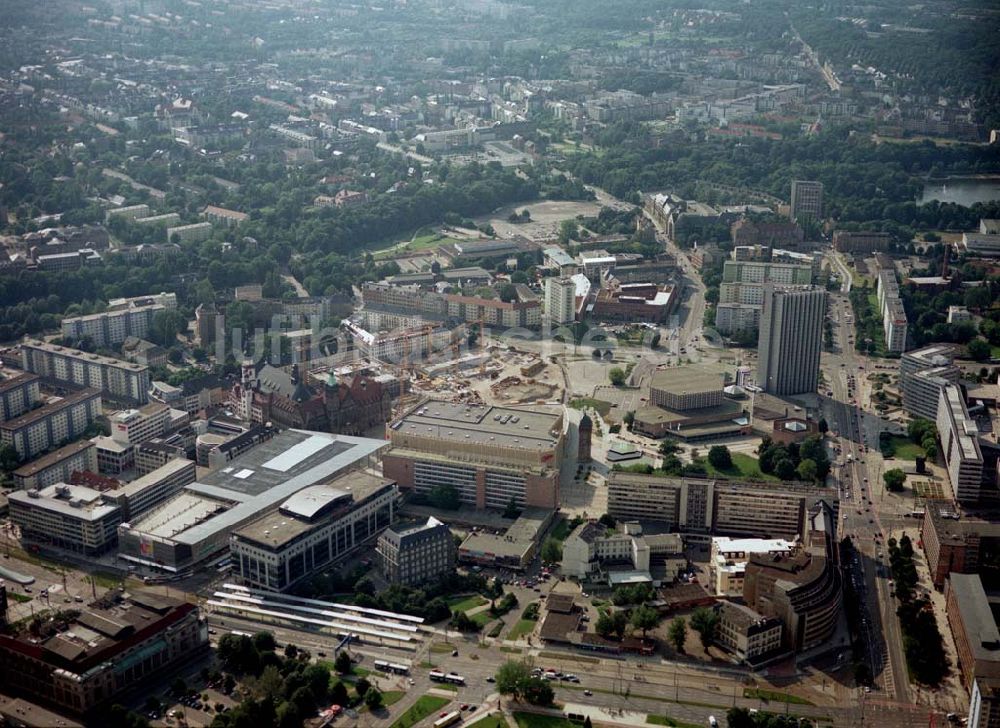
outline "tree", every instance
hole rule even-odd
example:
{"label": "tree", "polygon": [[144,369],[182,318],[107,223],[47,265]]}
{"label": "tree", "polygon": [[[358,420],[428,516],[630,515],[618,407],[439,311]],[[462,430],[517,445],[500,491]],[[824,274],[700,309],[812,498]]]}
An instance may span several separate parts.
{"label": "tree", "polygon": [[987,341],[977,338],[968,343],[966,347],[968,356],[975,361],[987,361],[991,356],[991,347]]}
{"label": "tree", "polygon": [[671,621],[668,630],[668,639],[678,653],[684,653],[684,645],[686,640],[687,628],[686,620],[682,617],[678,616]]}
{"label": "tree", "polygon": [[625,413],[623,418],[623,422],[627,429],[631,430],[634,423],[635,417],[635,412],[631,410]]}
{"label": "tree", "polygon": [[153,315],[149,331],[149,337],[155,343],[168,347],[176,343],[177,334],[187,329],[187,318],[178,309],[166,309],[158,311]]}
{"label": "tree", "polygon": [[362,698],[364,697],[371,687],[371,683],[364,677],[357,678],[355,685],[355,689],[358,696]]}
{"label": "tree", "polygon": [[714,610],[703,607],[698,607],[692,614],[690,620],[691,626],[699,635],[702,645],[706,650],[713,641],[719,621],[719,616]]}
{"label": "tree", "polygon": [[500,666],[495,676],[497,691],[502,695],[508,696],[516,700],[520,698],[523,690],[531,676],[529,667],[524,661],[508,660]]}
{"label": "tree", "polygon": [[345,675],[350,673],[353,668],[353,662],[349,653],[342,649],[336,656],[334,664],[335,670],[340,674]]}
{"label": "tree", "polygon": [[273,634],[269,632],[265,632],[261,631],[254,634],[252,639],[254,647],[260,652],[269,651],[273,651],[276,646],[275,640]]}
{"label": "tree", "polygon": [[464,612],[455,610],[452,614],[452,618],[450,622],[451,626],[461,632],[476,632],[480,629],[479,625]]}
{"label": "tree", "polygon": [[521,511],[517,504],[515,497],[512,495],[503,512],[503,518],[516,519],[519,515]]}
{"label": "tree", "polygon": [[187,694],[188,688],[186,683],[183,678],[179,677],[171,683],[171,692],[176,696],[182,696]]}
{"label": "tree", "polygon": [[310,689],[317,700],[325,700],[329,690],[330,678],[330,674],[328,668],[323,664],[314,664],[308,666],[302,673]]}
{"label": "tree", "polygon": [[562,561],[562,544],[556,539],[549,536],[544,543],[540,552],[540,555],[543,561],[555,563]]}
{"label": "tree", "polygon": [[717,469],[722,470],[726,470],[732,467],[733,463],[730,451],[725,445],[714,445],[709,449],[708,456],[708,460],[711,465]]}
{"label": "tree", "polygon": [[284,649],[284,654],[286,658],[291,659],[295,659],[298,654],[298,650],[297,646],[291,643],[287,643]]}
{"label": "tree", "polygon": [[364,702],[369,710],[374,711],[382,707],[383,699],[382,693],[376,688],[370,687],[364,694]]}
{"label": "tree", "polygon": [[619,638],[623,637],[629,623],[627,612],[621,610],[601,614],[595,626],[596,631],[602,636],[606,638],[613,636]]}
{"label": "tree", "polygon": [[810,459],[804,459],[800,461],[796,471],[799,479],[804,481],[811,482],[816,480],[817,476],[817,466],[815,461]]}
{"label": "tree", "polygon": [[656,609],[643,605],[633,610],[629,620],[629,622],[633,629],[637,629],[642,631],[643,637],[646,637],[648,630],[653,629],[660,623],[660,614]]}
{"label": "tree", "polygon": [[827,422],[825,418],[821,418],[818,423],[818,431],[823,434],[827,433],[829,431],[829,427]]}
{"label": "tree", "polygon": [[611,384],[617,387],[625,384],[626,374],[622,368],[618,367],[614,367],[609,370],[609,380]]}
{"label": "tree", "polygon": [[796,468],[793,462],[790,458],[783,458],[775,463],[774,472],[777,476],[783,480],[789,480],[793,479],[796,473]]}
{"label": "tree", "polygon": [[887,489],[894,492],[902,491],[904,483],[906,479],[906,475],[904,471],[898,468],[894,468],[884,472],[883,477]]}
{"label": "tree", "polygon": [[561,243],[566,244],[573,240],[579,239],[579,225],[575,220],[567,219],[560,222],[558,237]]}
{"label": "tree", "polygon": [[449,483],[434,487],[429,493],[428,498],[431,504],[438,509],[447,510],[456,510],[460,507],[461,503],[460,495],[456,487]]}
{"label": "tree", "polygon": [[549,682],[537,677],[530,677],[522,689],[522,693],[526,701],[532,705],[543,706],[551,706],[554,700],[554,691]]}
{"label": "tree", "polygon": [[3,444],[0,448],[0,469],[9,472],[17,468],[20,462],[20,458],[15,448],[11,445],[7,444]]}
{"label": "tree", "polygon": [[346,706],[350,700],[346,685],[341,681],[336,681],[329,692],[329,696],[331,703],[335,705]]}

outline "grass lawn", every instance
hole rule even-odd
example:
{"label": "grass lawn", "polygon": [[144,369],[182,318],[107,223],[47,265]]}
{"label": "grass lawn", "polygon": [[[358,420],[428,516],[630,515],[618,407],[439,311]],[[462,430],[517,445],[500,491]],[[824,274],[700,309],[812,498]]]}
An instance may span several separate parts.
{"label": "grass lawn", "polygon": [[499,622],[492,627],[488,634],[489,637],[495,638],[499,636],[502,631],[504,626],[504,622]]}
{"label": "grass lawn", "polygon": [[757,699],[769,701],[803,705],[814,705],[811,701],[791,694],[764,689],[749,688],[745,688],[743,692],[745,698]]}
{"label": "grass lawn", "polygon": [[610,402],[591,398],[574,398],[569,402],[569,406],[578,409],[591,408],[597,411],[602,417],[606,417],[612,406]]}
{"label": "grass lawn", "polygon": [[448,601],[449,608],[453,611],[457,611],[464,612],[488,603],[486,599],[480,595],[474,593],[474,595],[458,598]]}
{"label": "grass lawn", "polygon": [[25,595],[12,592],[8,592],[7,596],[14,601],[20,603],[25,603],[31,601],[32,597]]}
{"label": "grass lawn", "polygon": [[383,699],[383,704],[387,707],[392,705],[399,701],[406,693],[400,690],[387,690],[382,693]]}
{"label": "grass lawn", "polygon": [[648,714],[646,721],[649,724],[667,726],[673,728],[701,728],[701,724],[697,724],[684,721],[680,721],[667,716]]}
{"label": "grass lawn", "polygon": [[498,714],[491,714],[480,719],[471,724],[467,724],[465,728],[507,728],[507,723],[503,716]]}
{"label": "grass lawn", "polygon": [[508,634],[506,639],[515,640],[532,632],[537,624],[537,621],[524,619],[523,618],[518,620]]}
{"label": "grass lawn", "polygon": [[899,436],[895,436],[890,439],[892,453],[892,457],[903,460],[915,461],[918,456],[923,456],[925,453],[923,448],[907,438]]}
{"label": "grass lawn", "polygon": [[481,628],[496,618],[491,614],[489,610],[486,610],[471,616],[471,621]]}
{"label": "grass lawn", "polygon": [[438,683],[434,685],[435,690],[436,689],[454,692],[458,693],[458,686],[450,683]]}
{"label": "grass lawn", "polygon": [[520,648],[503,645],[500,648],[501,652],[512,654],[522,654],[522,649]]}
{"label": "grass lawn", "polygon": [[448,653],[452,652],[456,647],[446,643],[436,642],[431,644],[430,648],[430,652],[439,654]]}
{"label": "grass lawn", "polygon": [[776,476],[761,472],[758,459],[743,453],[731,453],[733,464],[731,468],[720,470],[711,465],[705,457],[703,462],[709,476],[751,479],[769,481],[780,481]]}
{"label": "grass lawn", "polygon": [[514,712],[513,715],[519,728],[578,728],[577,724],[575,724],[567,719],[560,716],[545,715],[525,712]]}
{"label": "grass lawn", "polygon": [[391,728],[409,728],[422,720],[428,716],[438,711],[451,701],[445,698],[437,696],[423,695],[410,708],[401,715],[391,724]]}

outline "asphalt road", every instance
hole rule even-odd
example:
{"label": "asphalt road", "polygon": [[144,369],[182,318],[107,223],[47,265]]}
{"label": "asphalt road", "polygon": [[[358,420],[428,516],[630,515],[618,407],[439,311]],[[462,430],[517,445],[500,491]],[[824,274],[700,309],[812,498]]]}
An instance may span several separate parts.
{"label": "asphalt road", "polygon": [[851,566],[849,578],[856,579],[857,587],[864,597],[863,625],[872,671],[878,687],[897,702],[909,702],[909,685],[900,629],[889,584],[890,578],[885,542],[889,527],[897,526],[896,516],[883,519],[879,509],[879,500],[873,496],[873,480],[881,474],[872,470],[868,462],[878,457],[878,432],[882,425],[877,413],[865,410],[860,382],[871,364],[856,354],[852,341],[854,334],[853,311],[845,294],[831,294],[831,307],[835,318],[834,335],[835,353],[823,355],[823,363],[827,385],[834,395],[823,399],[823,406],[831,430],[838,431],[841,453],[834,455],[838,464],[835,470],[841,485],[841,532],[852,537],[862,561]]}

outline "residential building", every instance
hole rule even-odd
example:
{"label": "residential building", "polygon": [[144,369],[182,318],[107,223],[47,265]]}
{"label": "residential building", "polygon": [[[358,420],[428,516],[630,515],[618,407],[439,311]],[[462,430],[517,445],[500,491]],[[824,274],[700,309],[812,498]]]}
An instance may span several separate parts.
{"label": "residential building", "polygon": [[908,327],[907,319],[900,295],[899,289],[894,270],[890,269],[880,269],[878,273],[877,298],[882,316],[886,350],[891,353],[900,353],[905,351]]}
{"label": "residential building", "polygon": [[799,220],[807,218],[818,221],[823,218],[823,184],[817,181],[793,180],[791,186],[790,218],[794,220]]}
{"label": "residential building", "polygon": [[165,404],[158,402],[152,402],[137,409],[131,409],[118,412],[111,417],[111,438],[121,443],[131,445],[137,445],[161,435],[165,432],[171,420],[169,407]]}
{"label": "residential building", "polygon": [[83,316],[64,318],[61,323],[61,331],[63,336],[77,341],[84,338],[89,338],[95,346],[105,348],[121,345],[128,337],[144,338],[148,336],[151,330],[154,317],[157,312],[165,310],[163,306],[155,304],[144,306],[136,306]]}
{"label": "residential building", "polygon": [[455,486],[462,503],[480,508],[505,508],[512,500],[518,505],[554,508],[559,504],[559,473],[564,439],[562,414],[536,410],[478,406],[431,400],[419,404],[388,426],[386,434],[393,447],[383,460],[384,474],[398,483],[401,489],[425,494],[444,484]]}
{"label": "residential building", "polygon": [[109,222],[115,218],[131,221],[141,218],[149,217],[150,209],[147,204],[139,204],[135,205],[110,209],[105,212],[105,223]]}
{"label": "residential building", "polygon": [[68,482],[74,472],[98,472],[96,445],[88,440],[79,440],[59,448],[21,466],[12,473],[15,486],[23,490],[40,489],[58,482]]}
{"label": "residential building", "polygon": [[177,213],[167,213],[163,214],[137,218],[133,220],[134,224],[143,226],[150,225],[165,225],[163,226],[175,225],[181,222],[181,216]]}
{"label": "residential building", "polygon": [[541,325],[541,303],[538,299],[520,300],[507,302],[499,299],[445,293],[448,315],[467,323],[477,323],[481,321],[485,326],[536,328]]}
{"label": "residential building", "polygon": [[941,390],[936,421],[938,435],[941,445],[941,454],[945,462],[955,497],[959,502],[972,504],[979,501],[981,489],[983,484],[984,462],[978,436],[978,426],[970,416],[962,391],[958,385],[948,384]]}
{"label": "residential building", "polygon": [[923,546],[932,583],[937,588],[942,590],[950,573],[970,574],[978,572],[981,541],[979,527],[983,522],[965,519],[959,520],[950,501],[927,501],[924,512],[920,540]]}
{"label": "residential building", "polygon": [[973,314],[964,306],[955,306],[953,305],[948,307],[947,319],[947,323],[954,324],[964,323],[973,321]]}
{"label": "residential building", "polygon": [[162,347],[146,340],[128,336],[121,346],[121,351],[125,360],[149,367],[157,367],[166,366],[168,362],[168,351]]}
{"label": "residential building", "polygon": [[576,316],[576,286],[572,279],[565,277],[553,278],[545,279],[545,312],[551,324],[558,325],[572,323]]}
{"label": "residential building", "polygon": [[101,413],[101,394],[94,389],[84,389],[69,394],[59,400],[34,409],[18,417],[0,424],[0,442],[14,448],[22,460],[31,459],[66,442],[77,439],[82,436],[87,428]]}
{"label": "residential building", "polygon": [[9,420],[18,417],[36,406],[41,398],[39,386],[39,376],[32,374],[20,374],[0,381],[0,422]]}
{"label": "residential building", "polygon": [[776,288],[768,286],[762,313],[758,345],[759,354],[757,385],[770,394],[782,396],[815,392],[818,382],[819,366],[826,306],[826,291],[817,288],[799,289]]}
{"label": "residential building", "polygon": [[24,369],[56,383],[78,387],[88,387],[99,390],[111,399],[145,405],[149,398],[150,380],[148,368],[141,365],[56,345],[41,341],[27,340],[21,344]]}
{"label": "residential building", "polygon": [[454,538],[448,526],[435,518],[429,517],[425,523],[409,527],[390,527],[379,537],[376,551],[380,572],[389,583],[413,586],[435,582],[444,576],[454,573],[457,556],[457,550]]}
{"label": "residential building", "polygon": [[799,547],[787,555],[751,554],[747,564],[743,597],[748,607],[764,616],[779,619],[784,623],[785,645],[798,652],[809,650],[830,642],[838,623],[842,601],[840,570],[838,564],[838,542],[834,529],[836,515],[826,502],[821,501],[809,511],[806,529]]}
{"label": "residential building", "polygon": [[102,492],[85,487],[58,483],[39,490],[15,491],[8,495],[11,521],[20,528],[23,537],[29,541],[52,545],[89,556],[98,555],[113,548],[117,539],[117,528],[121,520],[121,512],[117,505]]}
{"label": "residential building", "polygon": [[957,385],[961,369],[953,363],[954,347],[947,344],[933,344],[923,348],[903,353],[900,358],[899,371],[899,379],[903,409],[909,414],[936,422],[941,392],[949,384]]}
{"label": "residential building", "polygon": [[63,620],[49,622],[36,634],[25,629],[0,635],[0,680],[7,690],[28,695],[76,714],[88,713],[96,708],[110,706],[116,696],[148,679],[157,680],[208,647],[207,625],[200,619],[197,605],[139,589],[130,589],[127,595],[110,592],[84,608],[65,612]]}
{"label": "residential building", "polygon": [[781,652],[783,644],[783,624],[780,618],[764,616],[744,605],[724,600],[715,604],[714,609],[719,618],[714,639],[719,646],[731,653],[741,662],[753,664],[760,659]]}
{"label": "residential building", "polygon": [[245,213],[216,206],[207,205],[201,213],[201,217],[210,222],[224,225],[227,227],[235,227],[249,219],[249,215]]}
{"label": "residential building", "polygon": [[207,304],[199,304],[195,311],[195,328],[198,340],[202,347],[211,345],[216,341],[217,335],[223,331],[223,327],[224,317],[219,314],[214,304],[211,303]]}
{"label": "residential building", "polygon": [[[219,466],[142,515],[119,528],[119,558],[174,573],[199,566],[230,547],[230,537],[234,532],[272,512],[299,492],[311,486],[330,482],[336,476],[352,470],[374,468],[386,446],[385,441],[290,429],[268,437],[255,437],[253,431],[245,433],[250,439],[248,448],[220,457]],[[260,561],[253,569],[256,574],[264,562]],[[357,528],[354,537],[361,533]]]}
{"label": "residential building", "polygon": [[212,224],[209,222],[198,223],[168,227],[166,230],[166,242],[171,243],[175,242],[181,244],[200,242],[208,239],[212,233]]}
{"label": "residential building", "polygon": [[966,727],[971,728],[997,728],[1000,724],[1000,677],[974,677]]}
{"label": "residential building", "polygon": [[233,565],[233,576],[246,586],[275,592],[287,591],[317,571],[343,558],[350,552],[364,545],[373,550],[375,537],[392,523],[398,492],[393,482],[362,471],[353,471],[341,475],[324,484],[315,484],[296,491],[278,505],[277,509],[258,516],[233,531],[229,544]]}
{"label": "residential building", "polygon": [[726,260],[723,266],[722,283],[763,284],[768,283],[784,285],[809,285],[813,278],[813,267],[811,263],[743,260]]}
{"label": "residential building", "polygon": [[865,255],[877,252],[886,252],[894,241],[892,233],[871,231],[850,231],[838,230],[833,233],[832,242],[834,250],[841,252]]}
{"label": "residential building", "polygon": [[991,607],[991,603],[984,589],[980,575],[954,573],[948,576],[945,590],[946,614],[954,639],[962,684],[971,690],[975,680],[981,678],[1000,679],[1000,633]]}
{"label": "residential building", "polygon": [[764,554],[777,555],[790,553],[795,547],[795,542],[779,539],[712,537],[709,567],[709,582],[715,594],[728,597],[742,597],[747,560],[751,554]]}
{"label": "residential building", "polygon": [[731,224],[730,230],[732,242],[737,246],[746,246],[763,245],[771,247],[792,248],[798,247],[804,241],[804,233],[801,227],[795,222],[756,222],[744,217]]}
{"label": "residential building", "polygon": [[[720,333],[730,335],[745,331],[758,330],[760,323],[760,317],[763,306],[755,304],[719,303],[716,307],[716,314],[715,327]],[[723,287],[732,284],[722,284]]]}
{"label": "residential building", "polygon": [[177,294],[174,292],[160,292],[160,293],[141,296],[109,299],[107,310],[111,311],[137,307],[158,305],[168,309],[177,309]]}
{"label": "residential building", "polygon": [[[575,579],[601,580],[613,585],[620,574],[631,582],[644,581],[649,583],[672,582],[687,565],[682,538],[679,534],[663,534],[645,535],[639,522],[625,522],[620,530],[611,529],[596,521],[588,521],[576,527],[565,540],[563,546],[562,573]],[[652,575],[654,560],[659,566],[656,577]]]}

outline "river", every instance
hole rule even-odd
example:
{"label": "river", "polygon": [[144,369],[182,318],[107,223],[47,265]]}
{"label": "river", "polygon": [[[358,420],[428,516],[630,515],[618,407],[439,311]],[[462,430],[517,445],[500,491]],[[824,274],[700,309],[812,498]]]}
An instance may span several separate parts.
{"label": "river", "polygon": [[946,179],[933,179],[926,182],[917,204],[921,204],[935,200],[942,202],[951,202],[966,206],[971,206],[978,202],[986,202],[1000,200],[1000,177],[965,178],[955,177]]}

